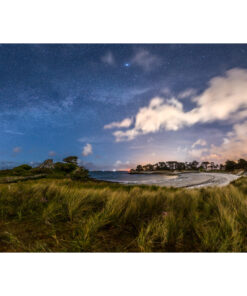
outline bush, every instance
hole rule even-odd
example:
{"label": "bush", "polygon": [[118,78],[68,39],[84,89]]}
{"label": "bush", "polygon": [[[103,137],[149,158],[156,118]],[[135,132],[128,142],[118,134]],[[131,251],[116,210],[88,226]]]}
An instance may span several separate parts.
{"label": "bush", "polygon": [[83,167],[78,167],[71,175],[71,179],[73,180],[80,181],[84,181],[89,179],[89,177],[88,170]]}
{"label": "bush", "polygon": [[29,165],[25,164],[24,164],[22,165],[21,165],[17,167],[13,168],[16,169],[25,170],[29,170],[33,168]]}
{"label": "bush", "polygon": [[59,162],[55,163],[55,169],[56,171],[60,171],[66,173],[70,173],[76,169],[77,167],[77,165],[72,163],[64,163]]}
{"label": "bush", "polygon": [[18,166],[12,169],[12,173],[15,175],[20,175],[24,174],[32,169],[32,167],[26,164],[25,164]]}

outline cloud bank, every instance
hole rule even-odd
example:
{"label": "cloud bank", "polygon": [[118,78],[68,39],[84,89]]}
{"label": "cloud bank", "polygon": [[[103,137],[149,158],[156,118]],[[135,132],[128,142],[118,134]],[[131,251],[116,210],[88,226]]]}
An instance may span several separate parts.
{"label": "cloud bank", "polygon": [[202,157],[202,160],[211,159],[209,160],[220,161],[224,161],[228,159],[232,159],[236,161],[240,158],[247,158],[247,120],[242,123],[234,124],[232,131],[228,133],[226,137],[223,140],[222,144],[219,146],[211,145],[211,147],[207,149]]}
{"label": "cloud bank", "polygon": [[[183,104],[176,98],[165,99],[160,97],[156,97],[151,100],[148,106],[139,109],[138,113],[135,116],[135,120],[134,127],[125,131],[118,130],[113,133],[117,142],[122,141],[127,141],[135,139],[137,136],[157,132],[161,130],[174,131],[200,123],[204,123],[227,120],[233,122],[233,123],[247,118],[247,70],[243,69],[235,68],[226,72],[224,76],[215,77],[210,80],[208,88],[201,94],[192,98],[195,104],[194,108],[186,112],[183,109]],[[118,123],[112,123],[106,126],[111,127],[126,127],[129,125],[121,126],[122,122],[128,121],[129,117]]]}

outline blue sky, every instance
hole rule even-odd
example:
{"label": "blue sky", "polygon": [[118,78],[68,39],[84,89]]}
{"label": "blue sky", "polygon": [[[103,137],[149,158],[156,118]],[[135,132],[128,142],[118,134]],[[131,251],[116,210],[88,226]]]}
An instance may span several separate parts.
{"label": "blue sky", "polygon": [[69,155],[77,155],[82,163],[91,169],[128,169],[139,163],[174,160],[210,160],[222,162],[229,158],[236,159],[247,156],[246,142],[247,114],[247,45],[226,45],[138,44],[102,44],[90,45],[86,44],[48,45],[41,44],[19,45],[0,45],[0,135],[1,139],[0,152],[1,167],[15,165],[21,163],[37,163],[52,157],[56,162]]}

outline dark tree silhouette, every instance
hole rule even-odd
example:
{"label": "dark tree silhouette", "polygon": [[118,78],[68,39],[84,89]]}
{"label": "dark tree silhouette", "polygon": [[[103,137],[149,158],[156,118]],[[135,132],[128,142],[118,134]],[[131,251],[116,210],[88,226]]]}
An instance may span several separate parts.
{"label": "dark tree silhouette", "polygon": [[225,168],[227,171],[231,171],[235,169],[237,166],[236,162],[229,160],[227,160],[225,164]]}
{"label": "dark tree silhouette", "polygon": [[69,156],[63,159],[63,161],[67,163],[77,164],[78,157],[76,156]]}

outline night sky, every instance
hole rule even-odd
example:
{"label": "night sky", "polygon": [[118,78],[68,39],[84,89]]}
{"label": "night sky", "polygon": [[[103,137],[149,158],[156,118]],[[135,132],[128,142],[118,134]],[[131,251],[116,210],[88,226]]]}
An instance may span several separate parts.
{"label": "night sky", "polygon": [[69,155],[77,155],[81,163],[90,169],[115,170],[129,169],[137,164],[154,163],[158,161],[179,160],[177,161],[206,160],[220,163],[230,158],[236,160],[241,157],[247,157],[247,45],[222,45],[138,44],[111,45],[107,44],[89,45],[85,44],[49,45],[0,45],[0,52],[0,162],[1,167],[13,166],[22,163],[37,164],[50,157],[57,161]]}

